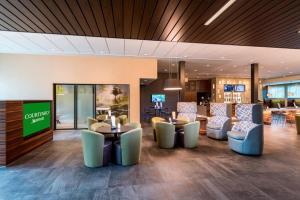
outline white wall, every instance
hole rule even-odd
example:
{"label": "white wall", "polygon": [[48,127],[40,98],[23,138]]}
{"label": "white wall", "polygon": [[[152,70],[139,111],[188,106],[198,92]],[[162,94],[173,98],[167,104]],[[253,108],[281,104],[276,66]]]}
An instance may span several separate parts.
{"label": "white wall", "polygon": [[130,84],[130,118],[134,121],[139,121],[140,101],[140,97],[139,78],[157,78],[157,60],[153,59],[147,59],[123,57],[111,57],[89,56],[52,56],[30,55],[6,54],[0,54],[0,100],[53,100],[53,83],[74,83],[97,84]]}

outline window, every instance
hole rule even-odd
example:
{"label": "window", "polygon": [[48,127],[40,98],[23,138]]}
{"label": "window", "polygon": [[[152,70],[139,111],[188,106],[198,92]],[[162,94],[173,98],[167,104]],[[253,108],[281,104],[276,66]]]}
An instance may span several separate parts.
{"label": "window", "polygon": [[288,91],[288,98],[300,98],[300,85],[299,83],[297,84],[292,84],[288,85],[287,89]]}
{"label": "window", "polygon": [[275,86],[269,86],[268,89],[268,97],[271,98],[285,98],[285,86],[283,85],[279,85]]}

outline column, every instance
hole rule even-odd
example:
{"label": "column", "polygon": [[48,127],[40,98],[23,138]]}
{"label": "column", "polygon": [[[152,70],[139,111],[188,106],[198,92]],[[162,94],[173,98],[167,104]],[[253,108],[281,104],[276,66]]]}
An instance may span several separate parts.
{"label": "column", "polygon": [[258,63],[254,63],[252,64],[251,65],[251,103],[258,103],[258,89],[259,79],[258,75],[259,65]]}
{"label": "column", "polygon": [[185,97],[185,61],[179,61],[178,67],[179,66],[178,72],[179,74],[179,78],[182,89],[179,93],[179,101],[184,101]]}

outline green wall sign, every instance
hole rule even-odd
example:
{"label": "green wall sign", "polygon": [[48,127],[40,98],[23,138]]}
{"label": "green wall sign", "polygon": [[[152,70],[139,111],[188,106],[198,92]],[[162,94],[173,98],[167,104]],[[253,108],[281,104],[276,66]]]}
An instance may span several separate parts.
{"label": "green wall sign", "polygon": [[38,102],[34,103],[24,103],[23,106],[23,136],[26,137],[30,136],[38,132],[51,127],[51,107],[50,102]]}

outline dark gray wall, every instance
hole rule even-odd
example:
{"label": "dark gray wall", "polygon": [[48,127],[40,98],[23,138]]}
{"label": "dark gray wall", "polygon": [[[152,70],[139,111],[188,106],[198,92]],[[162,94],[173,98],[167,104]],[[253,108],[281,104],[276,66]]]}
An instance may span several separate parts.
{"label": "dark gray wall", "polygon": [[140,93],[141,101],[140,100],[141,108],[141,112],[140,110],[141,116],[141,121],[144,121],[144,110],[152,106],[151,99],[151,95],[154,94],[165,94],[166,96],[166,101],[163,106],[169,108],[170,111],[174,111],[176,110],[176,106],[179,96],[179,92],[177,91],[164,91],[163,88],[164,84],[164,80],[168,78],[169,75],[166,73],[159,73],[158,75],[158,79],[157,79],[148,85],[144,86],[141,86],[140,89],[141,95]]}

